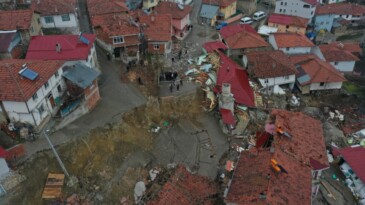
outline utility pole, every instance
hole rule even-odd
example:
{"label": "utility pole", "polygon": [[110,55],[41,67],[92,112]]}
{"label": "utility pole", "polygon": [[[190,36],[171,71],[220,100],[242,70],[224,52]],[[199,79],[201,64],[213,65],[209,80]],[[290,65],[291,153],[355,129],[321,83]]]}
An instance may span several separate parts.
{"label": "utility pole", "polygon": [[56,157],[58,162],[62,169],[65,175],[69,178],[70,178],[70,176],[66,168],[63,163],[54,147],[47,134],[45,130],[44,132],[44,135],[48,142],[53,152]]}

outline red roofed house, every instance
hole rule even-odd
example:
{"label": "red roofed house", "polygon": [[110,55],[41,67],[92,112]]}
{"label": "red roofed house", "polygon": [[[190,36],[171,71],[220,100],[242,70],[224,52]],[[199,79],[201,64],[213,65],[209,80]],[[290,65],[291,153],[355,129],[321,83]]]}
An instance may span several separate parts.
{"label": "red roofed house", "polygon": [[316,56],[312,54],[306,54],[302,55],[294,55],[289,58],[295,66],[297,70],[296,79],[296,84],[302,93],[303,94],[307,94],[312,92],[330,90],[338,90],[342,88],[342,83],[346,80],[342,74],[331,65],[331,64],[320,59]]}
{"label": "red roofed house", "polygon": [[7,116],[8,120],[14,122],[18,121],[27,122],[35,126],[38,126],[43,123],[56,110],[58,101],[66,89],[65,81],[62,77],[64,61],[56,61],[50,60],[46,61],[32,60],[22,60],[10,60],[0,61],[0,82],[2,82],[0,89],[0,97],[1,111]]}
{"label": "red roofed house", "polygon": [[191,30],[191,26],[190,13],[192,11],[192,7],[188,5],[182,6],[177,4],[177,3],[166,1],[161,1],[154,9],[154,11],[158,14],[170,14],[172,17],[173,34],[176,38],[181,40],[185,38],[190,31]]}
{"label": "red roofed house", "polygon": [[97,37],[97,43],[113,56],[113,59],[125,61],[123,62],[127,63],[131,61],[139,60],[139,55],[141,42],[140,37],[141,32],[139,24],[137,24],[129,14],[123,13],[118,14],[110,14],[98,15],[91,18],[92,25],[95,33]]}
{"label": "red roofed house", "polygon": [[223,42],[219,41],[210,41],[212,42],[207,42],[203,44],[203,48],[206,53],[208,53],[213,52],[217,50],[218,52],[218,50],[225,51],[227,49],[228,49],[226,45]]}
{"label": "red roofed house", "polygon": [[44,28],[58,28],[64,30],[64,32],[67,32],[75,34],[79,33],[79,24],[77,14],[77,0],[33,0],[31,3],[31,8],[36,11],[40,13],[42,26]]}
{"label": "red roofed house", "polygon": [[328,62],[341,72],[353,72],[355,65],[356,61],[359,61],[359,58],[351,53],[351,51],[346,50],[344,45],[340,42],[334,42],[336,43],[326,44],[320,45],[319,47],[323,55],[327,62]]}
{"label": "red roofed house", "polygon": [[199,204],[210,205],[216,204],[218,189],[217,185],[206,177],[195,175],[188,172],[184,166],[180,165],[176,169],[175,171],[157,194],[152,194],[153,198],[149,201],[147,201],[146,205],[195,205]]}
{"label": "red roofed house", "polygon": [[95,17],[94,16],[106,14],[113,14],[124,13],[128,11],[128,9],[124,2],[123,1],[105,0],[102,1],[98,0],[87,0],[87,7],[90,17],[91,18]]}
{"label": "red roofed house", "polygon": [[217,78],[216,91],[221,94],[223,85],[227,83],[230,84],[230,90],[236,103],[250,107],[255,107],[254,98],[254,94],[251,87],[250,88],[247,72],[236,63],[224,54],[221,52],[219,52],[220,64],[217,74]]}
{"label": "red roofed house", "polygon": [[148,47],[147,49],[148,53],[153,54],[167,54],[171,53],[172,43],[172,20],[170,14],[151,14],[148,16],[139,16],[140,24],[142,27]]}
{"label": "red roofed house", "polygon": [[264,51],[250,52],[245,55],[243,59],[245,67],[247,67],[248,73],[259,81],[262,87],[270,89],[276,85],[287,85],[292,89],[295,84],[295,78],[296,70],[294,64],[290,62],[289,58],[283,52],[278,50],[279,51]]}
{"label": "red roofed house", "polygon": [[341,170],[344,174],[346,178],[346,182],[348,187],[349,187],[353,194],[359,198],[359,204],[365,204],[365,163],[364,159],[365,153],[365,148],[360,146],[355,147],[349,147],[333,150],[343,159],[339,164]]}
{"label": "red roofed house", "polygon": [[365,14],[365,6],[360,5],[356,4],[346,3],[337,3],[335,4],[330,4],[318,6],[315,13],[316,17],[318,16],[327,15],[333,14],[335,19],[336,18],[340,17],[342,18],[352,22],[352,23],[363,18]]}
{"label": "red roofed house", "polygon": [[[240,204],[244,205],[251,204],[259,205],[274,204],[287,204],[306,205],[311,204],[311,199],[315,197],[318,191],[319,186],[318,181],[322,171],[329,167],[321,122],[300,112],[292,112],[284,110],[273,110],[271,115],[278,132],[274,132],[274,140],[269,151],[268,149],[259,147],[242,152],[235,169],[225,200],[227,204]],[[280,133],[278,128],[284,132]]]}
{"label": "red roofed house", "polygon": [[247,52],[251,51],[266,50],[269,48],[269,44],[249,25],[235,24],[237,25],[231,25],[223,27],[219,32],[221,41],[226,44],[228,48],[228,56],[236,56],[241,57]]}
{"label": "red roofed house", "polygon": [[236,11],[237,0],[203,0],[202,3],[204,5],[210,5],[219,6],[219,10],[217,18],[218,21],[227,19],[237,12]]}
{"label": "red roofed house", "polygon": [[8,11],[0,11],[0,31],[16,31],[20,34],[21,42],[27,45],[28,45],[31,36],[43,35],[42,34],[40,18],[40,14],[31,10],[10,10]]}
{"label": "red roofed house", "polygon": [[94,43],[96,36],[95,34],[82,34],[80,35],[57,35],[35,36],[32,37],[27,52],[26,59],[31,60],[57,60],[70,61],[74,63],[75,61],[79,61],[84,63],[90,67],[98,69],[99,67]]}
{"label": "red roofed house", "polygon": [[294,33],[273,33],[269,35],[269,41],[272,46],[275,50],[281,50],[286,54],[290,55],[295,54],[307,54],[311,52],[311,48],[315,46],[312,41],[309,40],[305,35]]}
{"label": "red roofed house", "polygon": [[268,21],[268,26],[278,28],[278,32],[286,32],[299,33],[305,35],[307,26],[309,19],[296,16],[285,15],[283,14],[276,14],[274,13],[269,16]]}

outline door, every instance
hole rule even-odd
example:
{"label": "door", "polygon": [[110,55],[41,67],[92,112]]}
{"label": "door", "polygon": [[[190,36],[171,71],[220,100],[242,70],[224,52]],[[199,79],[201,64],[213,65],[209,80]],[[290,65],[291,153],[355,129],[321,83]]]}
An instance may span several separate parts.
{"label": "door", "polygon": [[49,94],[48,97],[50,103],[52,108],[56,107],[55,106],[55,101],[52,94]]}

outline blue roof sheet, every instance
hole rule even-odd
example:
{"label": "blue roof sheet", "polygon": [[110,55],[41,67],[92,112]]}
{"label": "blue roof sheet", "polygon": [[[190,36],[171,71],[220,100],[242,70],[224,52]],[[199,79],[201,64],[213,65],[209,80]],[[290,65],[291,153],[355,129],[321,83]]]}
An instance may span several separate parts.
{"label": "blue roof sheet", "polygon": [[76,63],[75,66],[66,67],[65,70],[66,70],[63,74],[64,77],[70,81],[74,83],[81,88],[84,89],[91,85],[92,83],[100,74],[99,72],[93,69],[88,67],[85,65],[81,63]]}
{"label": "blue roof sheet", "polygon": [[218,6],[209,5],[203,4],[201,9],[200,16],[200,17],[205,18],[211,19],[215,17],[217,15],[219,8]]}
{"label": "blue roof sheet", "polygon": [[308,75],[304,75],[302,76],[298,78],[297,77],[297,81],[301,84],[305,84],[310,81],[310,76]]}

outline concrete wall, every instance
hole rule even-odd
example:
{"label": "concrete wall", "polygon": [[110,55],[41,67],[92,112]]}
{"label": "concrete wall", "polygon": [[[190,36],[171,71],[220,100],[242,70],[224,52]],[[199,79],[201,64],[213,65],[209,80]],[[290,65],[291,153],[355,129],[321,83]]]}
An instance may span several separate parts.
{"label": "concrete wall", "polygon": [[311,49],[311,47],[293,47],[291,48],[280,48],[278,49],[284,52],[284,53],[288,55],[299,54],[306,54],[310,53]]}
{"label": "concrete wall", "polygon": [[262,79],[260,78],[258,79],[262,87],[270,86],[269,87],[276,85],[294,84],[295,82],[295,75],[290,75],[288,76],[283,76],[272,78]]}
{"label": "concrete wall", "polygon": [[335,68],[341,72],[353,72],[355,64],[355,61],[340,61],[338,62],[331,62],[329,63],[335,67]]}
{"label": "concrete wall", "polygon": [[[153,54],[166,54],[171,53],[172,42],[170,41],[168,42],[149,42],[148,45],[148,53]],[[159,45],[159,49],[155,49],[154,45]]]}
{"label": "concrete wall", "polygon": [[324,29],[328,31],[331,31],[333,24],[333,20],[334,22],[335,15],[331,14],[325,14],[327,15],[323,15],[315,16],[314,21],[315,27],[315,31],[318,31]]}
{"label": "concrete wall", "polygon": [[328,83],[323,83],[325,84],[321,86],[320,83],[314,83],[310,84],[310,91],[323,90],[324,90],[341,89],[342,85],[342,82],[332,82]]}
{"label": "concrete wall", "polygon": [[[302,17],[304,18],[308,18],[311,20],[313,17],[314,16],[316,7],[306,3],[304,1],[298,0],[278,0],[277,2],[276,0],[275,13],[276,13],[289,15]],[[309,8],[304,8],[307,7]]]}
{"label": "concrete wall", "polygon": [[85,92],[85,97],[89,111],[93,109],[101,99],[100,96],[99,90],[97,82],[97,80],[94,80],[92,85],[85,89],[84,94]]}
{"label": "concrete wall", "polygon": [[42,16],[41,19],[42,27],[45,28],[78,28],[78,21],[76,16],[74,13],[70,13],[69,15],[70,17],[70,21],[62,21],[62,19],[61,15],[57,15],[53,16],[53,21],[55,22],[50,23],[46,23],[45,18],[45,16]]}

